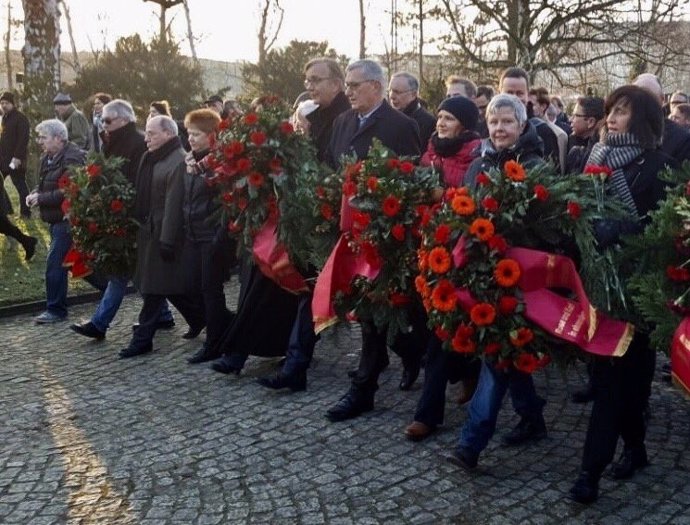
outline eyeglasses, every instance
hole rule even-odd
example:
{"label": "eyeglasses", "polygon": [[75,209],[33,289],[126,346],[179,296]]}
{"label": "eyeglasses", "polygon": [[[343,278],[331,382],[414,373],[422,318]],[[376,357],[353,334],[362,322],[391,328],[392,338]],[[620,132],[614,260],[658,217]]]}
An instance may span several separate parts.
{"label": "eyeglasses", "polygon": [[310,85],[314,86],[320,83],[325,80],[331,79],[333,77],[306,77],[304,81],[304,85],[305,87],[309,87]]}
{"label": "eyeglasses", "polygon": [[115,121],[116,120],[120,118],[121,117],[105,117],[107,118],[103,118],[102,121],[104,124],[109,125]]}
{"label": "eyeglasses", "polygon": [[402,95],[406,93],[408,93],[414,91],[410,89],[406,90],[401,90],[389,89],[388,92],[389,94],[394,95]]}
{"label": "eyeglasses", "polygon": [[677,105],[689,103],[686,101],[676,100],[672,100],[671,102],[670,100],[670,105],[673,106]]}
{"label": "eyeglasses", "polygon": [[359,87],[365,83],[369,82],[373,82],[373,80],[369,79],[358,82],[346,82],[345,84],[345,88],[348,89],[353,90],[353,91],[358,89]]}
{"label": "eyeglasses", "polygon": [[575,113],[571,115],[573,116],[571,117],[585,118],[583,119],[590,118],[594,118],[585,114],[581,114]]}

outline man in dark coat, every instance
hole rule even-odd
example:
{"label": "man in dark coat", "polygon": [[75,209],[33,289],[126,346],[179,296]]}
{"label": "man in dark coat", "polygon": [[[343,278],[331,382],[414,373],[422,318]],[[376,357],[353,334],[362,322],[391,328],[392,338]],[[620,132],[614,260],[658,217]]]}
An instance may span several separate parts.
{"label": "man in dark coat", "polygon": [[592,149],[599,140],[599,132],[604,123],[604,100],[599,97],[579,97],[571,115],[571,125],[572,133],[570,137],[570,147],[566,161],[566,173],[582,173]]}
{"label": "man in dark coat", "polygon": [[30,127],[29,122],[25,115],[16,108],[14,95],[10,92],[5,92],[0,95],[0,107],[3,113],[2,124],[2,130],[0,134],[0,171],[3,175],[2,182],[5,176],[9,175],[18,192],[19,196],[21,215],[25,217],[30,217],[30,210],[25,201],[29,192],[26,181],[27,150],[30,133]]}
{"label": "man in dark coat", "polygon": [[400,72],[395,74],[391,77],[388,89],[389,99],[392,106],[417,122],[420,131],[421,149],[423,153],[426,149],[430,138],[436,127],[436,118],[423,107],[419,98],[419,81],[415,76],[407,72]]}
{"label": "man in dark coat", "polygon": [[[136,181],[136,172],[142,157],[147,148],[143,133],[136,129],[136,116],[130,103],[119,98],[106,104],[102,109],[101,120],[104,129],[103,140],[103,152],[106,158],[119,157],[125,160],[120,169],[124,176],[134,185]],[[102,340],[120,306],[126,292],[127,284],[131,276],[114,276],[107,276],[107,286],[97,308],[89,322],[71,325],[70,328],[78,334],[98,340]],[[158,328],[170,328],[174,326],[174,320],[165,302],[158,323]]]}
{"label": "man in dark coat", "polygon": [[[354,153],[359,160],[365,158],[374,138],[379,139],[385,146],[401,156],[410,155],[419,155],[421,147],[417,123],[393,108],[384,100],[385,80],[382,69],[376,62],[369,60],[359,60],[350,64],[346,71],[345,86],[352,108],[339,116],[334,123],[332,137],[327,156],[328,163],[335,169],[339,167],[342,156]],[[364,412],[372,410],[378,377],[388,363],[386,340],[386,331],[379,331],[372,320],[363,320],[361,324],[363,342],[358,369],[353,375],[351,387],[338,403],[329,409],[326,415],[331,421],[340,421],[356,417]],[[409,388],[417,376],[422,353],[426,346],[427,335],[424,316],[411,312],[412,331],[399,336],[393,346],[394,351],[400,354],[405,368],[401,388]]]}
{"label": "man in dark coat", "polygon": [[147,121],[145,138],[148,150],[142,158],[137,175],[137,193],[134,212],[141,224],[137,237],[137,263],[134,281],[144,300],[139,316],[139,323],[127,348],[120,351],[120,358],[127,358],[150,352],[157,327],[158,317],[166,297],[187,320],[191,330],[200,331],[205,323],[202,304],[200,296],[185,295],[186,290],[183,266],[180,255],[184,241],[182,206],[184,194],[185,154],[180,142],[176,122],[168,116],[156,116]]}

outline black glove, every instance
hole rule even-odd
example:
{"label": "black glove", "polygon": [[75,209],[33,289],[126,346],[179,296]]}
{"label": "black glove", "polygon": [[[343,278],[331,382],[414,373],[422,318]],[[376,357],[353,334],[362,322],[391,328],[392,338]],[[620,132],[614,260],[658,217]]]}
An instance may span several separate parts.
{"label": "black glove", "polygon": [[159,247],[159,252],[162,260],[169,263],[175,261],[175,256],[174,247],[170,245],[161,243]]}

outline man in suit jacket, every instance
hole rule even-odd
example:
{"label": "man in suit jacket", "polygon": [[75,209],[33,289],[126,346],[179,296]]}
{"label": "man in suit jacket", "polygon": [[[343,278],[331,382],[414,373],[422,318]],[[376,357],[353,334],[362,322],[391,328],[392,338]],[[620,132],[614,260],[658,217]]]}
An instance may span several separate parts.
{"label": "man in suit jacket", "polygon": [[399,72],[391,76],[388,91],[390,103],[393,107],[416,121],[419,127],[422,153],[426,150],[430,138],[436,128],[436,117],[424,108],[419,98],[419,81],[415,76],[407,72]]}
{"label": "man in suit jacket", "polygon": [[[401,156],[420,154],[421,147],[417,123],[389,105],[384,98],[386,83],[383,71],[379,64],[370,60],[357,60],[346,68],[345,92],[353,108],[339,115],[335,122],[327,157],[328,163],[334,168],[338,169],[343,155],[355,154],[358,159],[365,158],[374,138],[378,139],[387,147]],[[361,324],[363,342],[358,369],[354,372],[350,389],[325,415],[332,421],[340,421],[356,417],[362,413],[373,409],[374,394],[378,387],[377,380],[381,372],[388,364],[386,341],[386,331],[379,331],[372,320],[363,320]],[[410,311],[412,329],[409,333],[399,336],[392,348],[402,357],[405,370],[400,387],[404,389],[409,388],[418,375],[421,356],[426,346],[427,333],[424,314]]]}

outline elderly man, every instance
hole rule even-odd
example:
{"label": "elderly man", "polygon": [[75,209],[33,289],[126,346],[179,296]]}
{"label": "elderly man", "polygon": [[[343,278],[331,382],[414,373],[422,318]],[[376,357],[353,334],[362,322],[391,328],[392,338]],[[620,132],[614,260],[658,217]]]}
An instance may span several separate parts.
{"label": "elderly man", "polygon": [[[664,122],[664,131],[661,146],[662,151],[675,159],[680,163],[686,160],[690,160],[690,131],[683,128],[675,122],[667,118]],[[643,73],[636,78],[633,84],[646,90],[653,94],[662,107],[664,103],[664,92],[659,78],[652,74],[648,73]]]}
{"label": "elderly man", "polygon": [[134,357],[151,351],[160,311],[167,297],[188,322],[191,331],[200,332],[205,323],[200,294],[186,295],[184,272],[180,256],[184,240],[182,208],[184,193],[185,153],[181,146],[176,123],[172,118],[165,116],[156,116],[147,121],[145,133],[147,151],[142,158],[137,175],[137,194],[135,204],[135,213],[141,224],[137,237],[137,264],[134,281],[144,300],[139,316],[139,323],[127,348],[120,351],[120,358]]}
{"label": "elderly man", "polygon": [[69,141],[67,129],[63,123],[56,119],[43,121],[36,126],[37,139],[43,153],[40,162],[38,187],[26,197],[26,205],[39,207],[41,219],[49,224],[50,238],[50,245],[47,257],[45,274],[47,303],[45,311],[34,319],[39,324],[53,323],[64,320],[67,316],[67,306],[66,302],[68,281],[67,270],[62,265],[65,256],[72,244],[69,222],[65,218],[62,206],[64,195],[58,181],[68,170],[69,166],[84,164],[85,152]]}
{"label": "elderly man", "polygon": [[[329,58],[316,58],[307,63],[304,69],[305,79],[304,83],[311,101],[319,107],[305,116],[308,123],[306,132],[312,139],[317,149],[317,158],[323,161],[331,138],[334,120],[342,113],[350,109],[350,104],[344,92],[344,75],[337,61]],[[277,389],[289,388],[294,391],[306,389],[306,372],[310,364],[317,339],[314,329],[311,306],[312,294],[308,293],[300,296],[298,300],[296,317],[289,338],[285,364],[275,377],[263,377],[258,380],[259,384],[268,388]]]}
{"label": "elderly man", "polygon": [[[103,153],[107,157],[119,157],[124,159],[124,163],[120,169],[125,177],[135,185],[137,168],[143,155],[147,148],[143,134],[136,129],[136,116],[130,103],[124,100],[116,99],[103,106],[100,118],[104,131]],[[99,340],[103,339],[122,302],[130,276],[114,276],[108,276],[108,283],[104,294],[94,314],[89,322],[69,326],[72,330],[83,336]],[[165,302],[156,328],[170,328],[174,326],[174,322]]]}
{"label": "elderly man", "polygon": [[395,108],[416,121],[419,127],[422,150],[426,148],[430,138],[436,127],[436,118],[423,107],[419,98],[419,81],[415,76],[407,72],[394,73],[390,80],[388,91],[390,103]]}
{"label": "elderly man", "polygon": [[579,97],[573,110],[570,120],[572,130],[571,145],[566,162],[566,173],[582,173],[590,153],[595,144],[599,141],[599,132],[604,123],[605,112],[603,99],[598,97]]}
{"label": "elderly man", "polygon": [[30,132],[29,122],[25,115],[16,108],[14,95],[10,92],[4,92],[0,97],[0,107],[2,111],[2,129],[0,133],[0,171],[3,175],[0,182],[4,182],[4,176],[9,175],[19,194],[21,213],[22,217],[30,217],[30,211],[25,201],[29,192],[26,181],[27,150]]}
{"label": "elderly man", "polygon": [[58,93],[55,97],[53,101],[55,111],[58,117],[65,125],[68,131],[69,140],[84,150],[89,150],[90,145],[91,125],[83,113],[75,107],[69,94]]}
{"label": "elderly man", "polygon": [[[370,60],[357,60],[346,68],[345,91],[353,108],[341,114],[334,123],[333,134],[327,157],[329,163],[334,169],[339,166],[343,155],[355,154],[358,159],[365,158],[374,138],[378,139],[387,147],[399,155],[419,155],[421,145],[416,122],[391,107],[384,99],[385,79],[383,71],[378,63]],[[373,409],[374,395],[378,387],[377,378],[388,363],[386,340],[386,330],[379,331],[372,320],[363,320],[361,324],[363,341],[358,369],[353,375],[350,390],[325,414],[332,422],[353,418]],[[411,327],[410,333],[399,336],[393,345],[393,350],[403,358],[404,371],[400,389],[409,389],[418,375],[421,358],[428,338],[424,315],[418,311],[410,312]]]}

